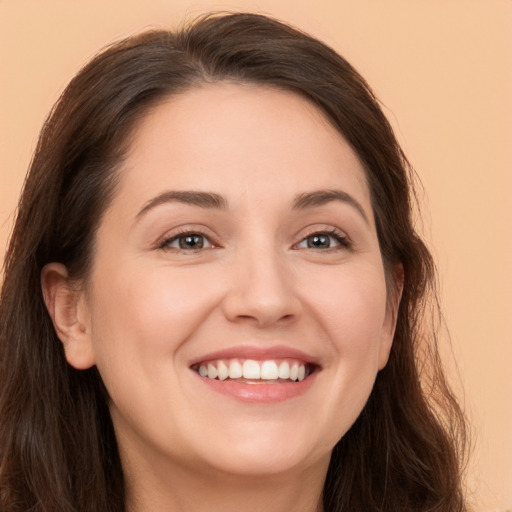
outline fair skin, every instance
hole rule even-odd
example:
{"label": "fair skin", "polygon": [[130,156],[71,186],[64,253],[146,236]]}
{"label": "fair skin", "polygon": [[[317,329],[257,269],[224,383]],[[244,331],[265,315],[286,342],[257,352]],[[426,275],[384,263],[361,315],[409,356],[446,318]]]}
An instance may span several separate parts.
{"label": "fair skin", "polygon": [[[332,449],[361,413],[378,371],[386,364],[393,337],[398,296],[389,298],[364,170],[354,152],[314,105],[291,93],[269,88],[221,83],[197,88],[172,98],[152,110],[137,127],[121,171],[119,187],[98,228],[92,271],[81,288],[72,285],[62,264],[49,264],[41,275],[46,301],[70,365],[80,369],[97,366],[111,397],[110,407],[126,479],[128,510],[133,512],[160,511],[264,512],[320,511],[322,488]],[[248,360],[267,376],[262,379],[253,375],[225,376]],[[290,381],[285,371],[294,365],[307,373]],[[278,366],[284,373],[273,375]]]}

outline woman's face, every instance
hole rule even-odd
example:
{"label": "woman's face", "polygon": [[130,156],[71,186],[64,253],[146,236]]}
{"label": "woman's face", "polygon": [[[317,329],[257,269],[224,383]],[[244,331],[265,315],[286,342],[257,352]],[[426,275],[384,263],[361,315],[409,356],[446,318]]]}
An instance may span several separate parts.
{"label": "woman's face", "polygon": [[150,471],[164,466],[250,475],[287,472],[327,466],[331,449],[358,417],[370,393],[378,370],[386,364],[394,329],[393,307],[387,307],[386,283],[364,170],[351,148],[316,107],[295,94],[268,88],[220,83],[197,88],[168,100],[149,113],[138,126],[121,170],[119,187],[98,228],[92,273],[78,309],[92,356],[109,392],[111,412],[123,460]]}

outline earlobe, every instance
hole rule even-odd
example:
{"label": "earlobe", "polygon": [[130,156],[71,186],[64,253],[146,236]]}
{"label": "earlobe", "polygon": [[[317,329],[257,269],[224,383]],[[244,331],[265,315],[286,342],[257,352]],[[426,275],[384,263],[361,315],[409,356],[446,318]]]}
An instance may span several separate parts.
{"label": "earlobe", "polygon": [[390,294],[387,301],[386,319],[383,328],[381,343],[379,354],[379,370],[383,369],[387,363],[393,342],[396,329],[399,308],[404,285],[404,271],[402,263],[398,263],[394,268],[393,273],[393,282],[389,292]]}
{"label": "earlobe", "polygon": [[70,281],[66,267],[59,263],[49,263],[43,269],[41,275],[41,283],[44,300],[58,337],[62,341],[68,363],[76,369],[87,369],[95,364],[94,352],[89,327],[83,313],[85,307],[83,299],[83,293]]}

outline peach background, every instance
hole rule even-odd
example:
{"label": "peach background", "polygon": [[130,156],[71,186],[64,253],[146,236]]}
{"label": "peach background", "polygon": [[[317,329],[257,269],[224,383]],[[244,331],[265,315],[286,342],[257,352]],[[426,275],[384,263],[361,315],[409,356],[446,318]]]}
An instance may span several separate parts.
{"label": "peach background", "polygon": [[326,0],[192,1],[172,0],[128,1],[0,0],[0,256],[4,249],[19,191],[44,117],[69,79],[100,47],[116,39],[148,27],[174,27],[185,18],[207,10],[250,10],[268,13],[303,28],[335,47],[356,66],[377,92],[405,150],[424,183],[424,230],[439,263],[443,304],[452,339],[452,350],[445,344],[446,360],[451,369],[456,359],[464,391],[463,398],[474,426],[475,446],[469,470],[468,484],[476,511],[512,507],[512,202],[512,0],[385,0]]}

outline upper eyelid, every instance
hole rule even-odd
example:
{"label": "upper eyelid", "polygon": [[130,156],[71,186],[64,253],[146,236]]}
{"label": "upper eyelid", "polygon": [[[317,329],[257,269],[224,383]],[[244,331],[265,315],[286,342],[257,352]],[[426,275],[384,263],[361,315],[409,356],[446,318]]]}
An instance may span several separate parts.
{"label": "upper eyelid", "polygon": [[316,234],[324,234],[337,235],[350,241],[350,238],[346,231],[334,226],[330,225],[321,225],[309,226],[304,228],[298,233],[297,238],[300,238],[300,241],[309,236]]}

